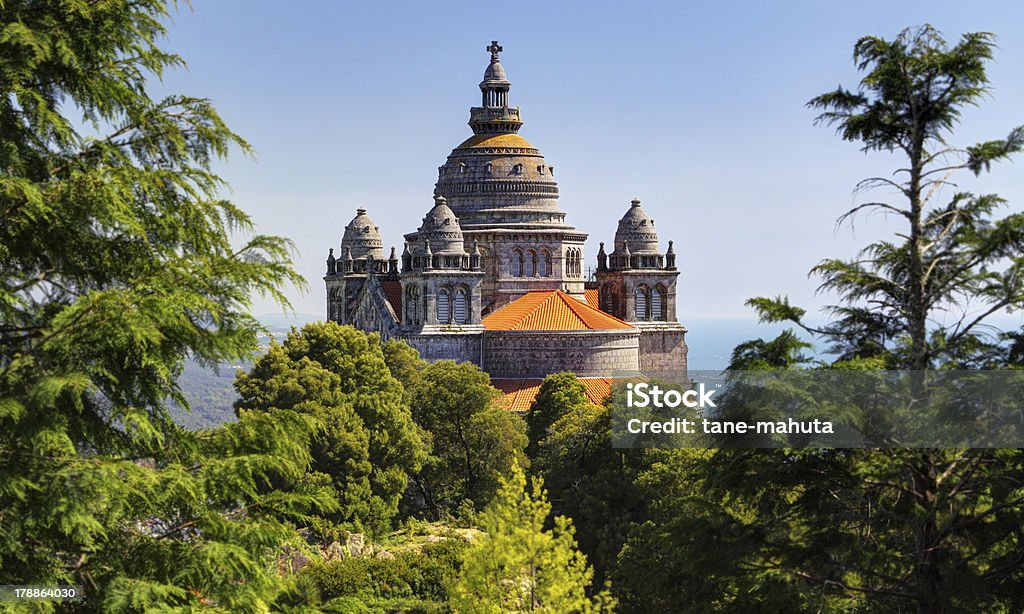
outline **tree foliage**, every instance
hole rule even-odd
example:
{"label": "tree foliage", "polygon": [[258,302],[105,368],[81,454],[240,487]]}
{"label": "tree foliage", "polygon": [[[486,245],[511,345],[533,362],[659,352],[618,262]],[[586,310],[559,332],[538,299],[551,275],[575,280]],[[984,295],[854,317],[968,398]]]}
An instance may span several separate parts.
{"label": "tree foliage", "polygon": [[436,517],[468,500],[480,510],[497,492],[500,479],[509,475],[514,464],[525,462],[524,449],[526,445],[525,427],[521,418],[493,404],[499,392],[491,386],[489,376],[475,365],[443,360],[422,366],[417,375],[418,384],[412,391],[412,412],[417,423],[430,434],[433,450],[422,471],[416,478],[416,484],[428,510]]}
{"label": "tree foliage", "polygon": [[541,480],[533,479],[528,490],[525,472],[516,464],[509,479],[503,478],[497,495],[481,515],[481,529],[486,533],[466,551],[461,572],[449,591],[453,608],[461,613],[542,612],[589,612],[610,611],[614,603],[605,591],[591,597],[586,596],[593,576],[585,557],[576,550],[572,522],[564,516],[555,517],[553,529],[545,529],[551,507],[544,493]]}
{"label": "tree foliage", "polygon": [[[316,427],[300,413],[288,410],[272,417],[243,413],[238,423],[214,431],[186,434],[170,419],[169,402],[185,404],[176,382],[186,356],[206,365],[243,359],[255,350],[258,325],[247,313],[253,293],[267,294],[287,306],[282,285],[302,282],[290,263],[290,243],[277,237],[251,235],[252,223],[243,211],[218,195],[223,183],[210,166],[233,148],[249,151],[205,99],[179,95],[153,99],[146,81],[182,64],[181,59],[158,48],[169,9],[163,0],[56,1],[3,0],[0,4],[0,370],[0,573],[5,583],[85,586],[91,608],[115,611],[213,605],[226,609],[264,609],[278,591],[272,563],[277,546],[296,537],[292,525],[333,504],[320,488],[304,489],[295,482],[309,463],[307,444]],[[264,488],[272,476],[282,483],[275,493]]]}
{"label": "tree foliage", "polygon": [[818,329],[802,324],[803,311],[780,299],[757,298],[748,302],[768,321],[794,321],[831,344],[830,350],[844,359],[877,358],[888,368],[921,370],[948,363],[968,367],[999,365],[1010,337],[985,325],[995,312],[1020,310],[1024,304],[1024,213],[995,218],[996,211],[1006,203],[996,195],[960,192],[950,180],[960,170],[979,174],[1024,148],[1024,127],[1013,128],[1006,138],[959,148],[948,141],[965,107],[977,105],[990,90],[985,67],[995,47],[993,34],[969,32],[951,47],[933,27],[925,26],[902,31],[893,41],[871,36],[860,39],[854,47],[853,61],[864,75],[855,91],[841,87],[811,99],[807,106],[821,111],[817,122],[835,126],[842,139],[861,143],[862,150],[897,153],[905,162],[889,177],[870,177],[859,182],[857,192],[881,187],[891,189],[902,198],[896,202],[870,201],[858,205],[839,218],[841,223],[864,211],[881,211],[901,221],[894,240],[877,241],[864,248],[855,260],[826,259],[811,271],[822,280],[821,289],[837,294],[841,302],[830,309],[835,321]]}
{"label": "tree foliage", "polygon": [[555,515],[565,515],[573,520],[580,549],[594,566],[596,582],[601,584],[613,574],[618,554],[634,522],[642,518],[644,504],[633,484],[643,451],[613,449],[609,407],[591,404],[579,379],[572,372],[546,376],[527,419],[532,434],[540,439],[531,439],[531,474],[542,478],[549,492]]}
{"label": "tree foliage", "polygon": [[286,410],[304,411],[322,425],[313,447],[313,472],[329,479],[342,504],[341,512],[331,517],[335,522],[349,523],[356,529],[387,530],[398,511],[398,502],[405,490],[409,476],[419,471],[426,453],[423,435],[412,419],[401,384],[390,376],[378,338],[346,326],[328,322],[309,324],[290,334],[281,345],[273,345],[254,365],[250,374],[239,374],[236,384],[240,397],[236,407],[267,412]]}
{"label": "tree foliage", "polygon": [[970,612],[975,611],[1017,611],[1022,607],[1018,586],[1024,571],[1021,561],[1022,456],[1017,449],[980,453],[962,450],[676,450],[663,452],[637,482],[650,505],[651,517],[634,532],[620,557],[617,587],[625,606],[642,612],[671,608],[730,611]]}
{"label": "tree foliage", "polygon": [[577,407],[591,403],[584,386],[573,372],[563,372],[546,376],[541,384],[536,397],[526,416],[529,442],[527,451],[531,458],[536,458],[541,442],[549,435],[551,426],[560,418]]}

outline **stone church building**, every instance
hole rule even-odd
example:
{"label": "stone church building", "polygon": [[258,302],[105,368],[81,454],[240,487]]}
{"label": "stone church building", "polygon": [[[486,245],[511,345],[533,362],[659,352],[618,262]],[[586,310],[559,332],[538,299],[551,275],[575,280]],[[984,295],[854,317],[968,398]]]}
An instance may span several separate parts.
{"label": "stone church building", "polygon": [[522,123],[519,107],[509,107],[509,82],[498,55],[502,48],[492,41],[489,64],[480,83],[481,105],[470,109],[471,136],[455,148],[439,168],[433,202],[417,229],[407,234],[400,256],[393,246],[386,256],[378,226],[362,207],[344,230],[338,255],[330,249],[326,278],[328,319],[407,342],[428,360],[449,359],[473,362],[489,373],[495,386],[505,392],[504,405],[519,412],[528,408],[544,375],[569,370],[581,377],[596,403],[603,399],[613,371],[642,371],[646,373],[686,374],[686,329],[676,320],[677,269],[672,240],[662,252],[654,221],[635,198],[619,222],[610,254],[602,241],[592,279],[585,268],[584,245],[588,235],[569,224],[559,204],[555,170],[531,143],[518,134]]}

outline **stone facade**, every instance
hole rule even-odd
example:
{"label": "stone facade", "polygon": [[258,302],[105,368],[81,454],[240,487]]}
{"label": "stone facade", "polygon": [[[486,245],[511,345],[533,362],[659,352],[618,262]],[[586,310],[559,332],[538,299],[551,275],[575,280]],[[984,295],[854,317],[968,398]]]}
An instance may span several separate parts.
{"label": "stone facade", "polygon": [[639,355],[640,332],[634,329],[622,331],[560,331],[556,334],[540,331],[511,331],[487,332],[484,336],[484,361],[482,367],[495,378],[541,378],[549,374],[564,371],[572,371],[582,377],[606,377],[614,371],[635,371],[640,368]]}
{"label": "stone facade", "polygon": [[[566,223],[566,213],[559,208],[555,169],[530,142],[518,134],[522,121],[519,108],[508,106],[509,81],[497,55],[502,50],[495,41],[488,47],[491,57],[480,86],[481,106],[471,108],[469,124],[474,134],[454,149],[438,171],[434,203],[415,232],[407,233],[400,258],[393,247],[385,260],[379,229],[361,208],[344,231],[338,256],[332,249],[327,262],[328,319],[408,342],[428,360],[451,359],[476,363],[496,378],[532,378],[570,369],[583,377],[607,377],[614,371],[686,372],[685,328],[676,320],[677,273],[672,242],[662,254],[653,221],[635,199],[618,225],[613,253],[607,255],[601,242],[595,281],[585,278],[584,247],[587,235]],[[596,307],[621,320],[613,329],[559,330],[503,330],[486,324],[487,317],[532,291],[561,291],[582,302],[595,289]]]}

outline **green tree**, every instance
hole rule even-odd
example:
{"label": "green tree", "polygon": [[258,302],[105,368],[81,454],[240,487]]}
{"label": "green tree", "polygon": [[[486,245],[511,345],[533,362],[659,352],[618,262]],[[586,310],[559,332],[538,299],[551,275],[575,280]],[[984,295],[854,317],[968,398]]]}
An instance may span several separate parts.
{"label": "green tree", "polygon": [[586,596],[593,576],[584,556],[576,550],[572,522],[563,516],[555,517],[553,529],[545,529],[551,509],[539,479],[533,479],[528,491],[525,472],[516,464],[509,479],[502,479],[498,494],[481,515],[481,528],[485,534],[466,551],[461,572],[449,591],[453,608],[460,613],[491,613],[531,611],[556,613],[612,611],[614,603],[605,590],[592,597]]}
{"label": "green tree", "polygon": [[530,443],[536,451],[531,458],[531,472],[545,481],[555,515],[564,515],[572,519],[580,549],[594,566],[596,582],[600,584],[614,572],[617,556],[634,522],[643,519],[644,503],[632,482],[643,459],[643,450],[613,449],[611,415],[608,407],[590,403],[580,380],[573,373],[559,373],[545,378],[535,403],[527,417],[531,430],[541,439]]}
{"label": "green tree", "polygon": [[493,404],[499,392],[491,386],[489,376],[473,364],[442,360],[425,366],[420,373],[419,386],[412,391],[412,411],[416,422],[430,434],[433,452],[415,481],[428,509],[436,516],[468,499],[480,509],[495,495],[501,478],[508,475],[515,463],[525,463],[524,449],[526,445],[525,426],[519,417]]}
{"label": "green tree", "polygon": [[[1024,572],[1020,525],[1024,521],[1023,458],[1019,450],[723,450],[670,456],[639,479],[649,497],[652,520],[636,532],[619,559],[632,604],[655,609],[678,578],[708,578],[696,595],[675,595],[683,603],[729,610],[915,611],[920,612],[1016,611],[1023,606],[1016,586]],[[903,31],[894,41],[867,36],[856,43],[853,59],[865,74],[856,93],[841,88],[813,99],[809,105],[823,111],[818,121],[837,126],[843,139],[861,142],[864,150],[896,153],[907,161],[891,178],[864,179],[859,189],[887,186],[903,197],[901,202],[864,202],[846,213],[839,222],[866,210],[883,210],[901,221],[895,240],[872,243],[853,261],[827,259],[813,270],[842,303],[829,309],[835,320],[817,329],[803,324],[804,311],[782,299],[754,298],[750,302],[766,321],[791,321],[828,343],[837,360],[828,369],[912,369],[911,397],[919,401],[927,392],[925,370],[1000,366],[1015,351],[1012,335],[986,333],[986,319],[999,310],[1022,308],[1024,214],[992,219],[999,197],[952,192],[947,202],[939,202],[956,171],[982,172],[992,162],[1009,157],[1024,145],[1024,129],[1014,129],[1007,138],[958,149],[947,142],[964,106],[976,104],[989,90],[984,64],[992,57],[993,39],[988,33],[967,34],[951,48],[931,26]],[[733,355],[733,369],[799,368],[807,364],[799,355],[804,344],[788,333],[773,341],[744,343]],[[938,325],[940,311],[957,314],[950,325]],[[665,557],[672,549],[688,553],[674,560]]]}
{"label": "green tree", "polygon": [[[279,589],[273,563],[277,546],[297,537],[292,526],[318,507],[331,507],[322,490],[303,491],[295,482],[308,465],[308,440],[316,426],[295,411],[269,417],[244,413],[237,424],[193,435],[180,430],[169,416],[169,402],[185,405],[176,381],[187,355],[206,365],[247,358],[257,348],[257,322],[247,314],[253,293],[269,295],[287,307],[282,285],[302,282],[290,263],[290,244],[281,238],[251,235],[252,224],[244,212],[218,195],[222,182],[210,168],[232,148],[250,148],[226,126],[206,99],[175,95],[153,100],[146,81],[183,62],[159,48],[168,6],[163,0],[56,1],[4,0],[0,3],[0,350],[0,575],[5,583],[85,586],[89,608],[115,611],[210,605],[226,609],[264,609]],[[269,494],[262,489],[271,475],[282,480],[282,490]]]}
{"label": "green tree", "polygon": [[398,511],[398,503],[407,486],[409,476],[419,471],[426,454],[422,433],[412,419],[401,384],[390,375],[378,337],[332,322],[309,324],[289,334],[281,346],[274,346],[256,362],[250,374],[240,374],[235,384],[240,396],[236,407],[263,411],[304,410],[324,425],[313,448],[314,472],[328,476],[342,501],[342,511],[335,519],[375,531],[387,530]]}
{"label": "green tree", "polygon": [[732,611],[1013,612],[1024,606],[1018,586],[1024,573],[1021,547],[1024,455],[1019,451],[783,449],[771,450],[722,450],[669,450],[636,480],[650,508],[650,519],[635,530],[620,556],[616,587],[624,605],[635,611],[657,611],[674,602],[683,609]]}
{"label": "green tree", "polygon": [[392,376],[402,384],[407,402],[411,405],[414,391],[422,385],[422,371],[428,365],[427,361],[421,359],[417,350],[406,343],[396,339],[390,339],[382,344],[382,352],[387,366]]}
{"label": "green tree", "polygon": [[551,426],[564,415],[581,406],[590,404],[589,398],[586,394],[586,388],[573,372],[563,372],[546,376],[542,382],[536,397],[526,416],[529,443],[527,451],[530,458],[535,458],[544,439],[548,436]]}
{"label": "green tree", "polygon": [[582,550],[595,567],[596,581],[602,583],[613,576],[617,557],[635,523],[646,520],[646,501],[640,494],[634,484],[637,474],[647,461],[644,450],[613,449],[610,409],[606,406],[584,405],[557,421],[538,462],[551,497],[556,514],[564,514],[571,518],[577,528],[577,540]]}
{"label": "green tree", "polygon": [[[986,172],[993,162],[1007,159],[1024,148],[1024,127],[1014,128],[1006,139],[989,141],[962,148],[948,142],[965,106],[976,106],[990,90],[985,65],[992,57],[994,38],[990,33],[968,33],[951,48],[931,26],[904,30],[892,41],[869,35],[855,44],[853,59],[864,76],[855,92],[842,87],[814,98],[807,105],[822,111],[816,121],[836,127],[843,140],[861,142],[862,150],[894,153],[906,161],[889,177],[870,177],[859,182],[857,191],[884,186],[902,197],[898,202],[869,201],[858,205],[839,218],[840,224],[863,211],[884,211],[903,223],[895,232],[896,240],[873,242],[853,260],[826,259],[811,271],[822,279],[821,289],[837,293],[842,303],[830,309],[836,320],[823,328],[812,328],[801,323],[805,311],[790,305],[784,298],[750,300],[765,321],[792,321],[832,344],[832,349],[845,359],[882,357],[885,367],[924,370],[945,362],[970,367],[986,362],[1008,338],[985,326],[989,317],[1000,311],[1019,311],[1024,303],[1024,213],[993,219],[994,212],[1006,202],[994,194],[978,195],[957,191],[950,178],[959,171]],[[940,312],[954,315],[938,319]]]}
{"label": "green tree", "polygon": [[312,419],[318,428],[310,449],[312,461],[309,474],[302,478],[307,483],[329,485],[340,507],[326,519],[331,523],[357,530],[375,528],[391,518],[385,513],[382,521],[380,507],[387,507],[373,492],[371,481],[373,467],[370,460],[369,435],[361,419],[340,392],[341,378],[308,357],[293,360],[280,345],[272,344],[267,352],[257,360],[249,374],[239,374],[235,384],[241,397],[236,403],[238,415],[248,411],[275,412],[284,410],[301,412]]}

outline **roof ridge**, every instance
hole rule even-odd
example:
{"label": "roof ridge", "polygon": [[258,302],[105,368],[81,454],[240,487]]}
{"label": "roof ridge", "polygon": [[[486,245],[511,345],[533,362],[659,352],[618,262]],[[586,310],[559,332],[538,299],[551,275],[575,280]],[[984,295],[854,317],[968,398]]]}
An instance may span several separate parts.
{"label": "roof ridge", "polygon": [[[632,325],[587,303],[560,289],[541,290],[527,290],[523,295],[484,317],[485,327],[494,330],[593,330],[616,329],[636,329]],[[514,304],[519,308],[513,309]]]}
{"label": "roof ridge", "polygon": [[570,302],[566,301],[570,308],[578,318],[585,319],[581,311],[584,313],[592,312],[596,312],[600,315],[631,327],[634,326],[625,321],[596,307],[592,306],[584,300],[578,300],[569,295],[558,290],[560,293],[564,294],[567,298],[571,298],[576,305],[574,307]]}

